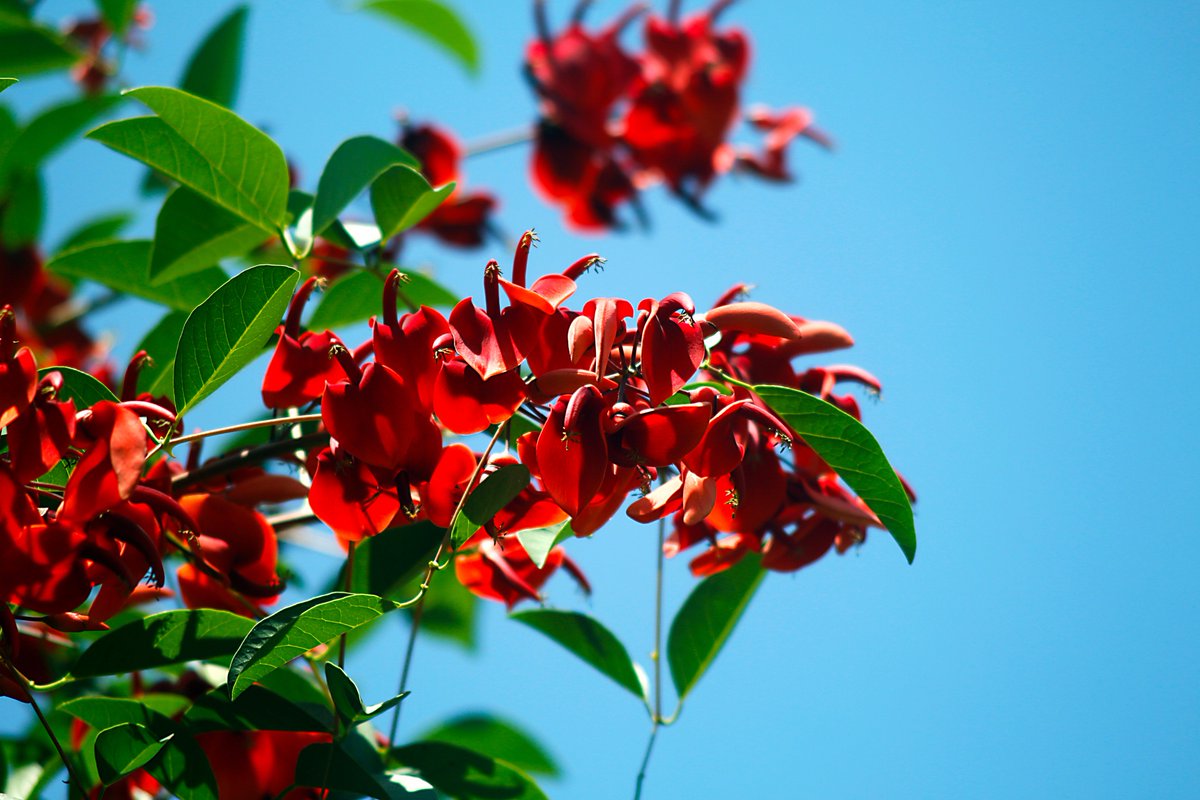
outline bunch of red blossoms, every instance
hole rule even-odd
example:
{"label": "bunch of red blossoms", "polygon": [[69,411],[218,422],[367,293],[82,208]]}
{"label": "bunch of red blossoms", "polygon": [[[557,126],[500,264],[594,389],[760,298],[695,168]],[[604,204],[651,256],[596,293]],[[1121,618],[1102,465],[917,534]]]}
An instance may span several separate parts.
{"label": "bunch of red blossoms", "polygon": [[[690,208],[707,217],[701,197],[718,174],[737,169],[775,182],[792,180],[785,153],[790,142],[801,135],[828,147],[829,141],[814,125],[807,109],[793,108],[778,112],[757,108],[742,114],[741,93],[750,62],[750,42],[742,29],[718,27],[718,18],[733,0],[717,0],[708,10],[681,18],[679,0],[672,0],[666,18],[647,12],[644,5],[636,4],[599,32],[586,29],[582,22],[589,0],[579,2],[568,25],[555,35],[547,22],[543,0],[534,3],[539,36],[526,49],[526,71],[540,100],[541,118],[537,128],[532,168],[534,186],[550,201],[563,207],[568,223],[586,230],[618,226],[617,208],[626,201],[635,205],[638,190],[660,182]],[[761,153],[736,147],[727,140],[740,117],[767,136]],[[621,32],[644,14],[644,51],[632,55],[620,45]]]}
{"label": "bunch of red blossoms", "polygon": [[[604,260],[592,253],[559,272],[529,281],[526,264],[537,236],[529,230],[520,239],[508,280],[494,260],[485,267],[483,308],[467,297],[447,317],[428,307],[398,315],[397,297],[402,275],[394,270],[384,285],[382,316],[373,321],[372,339],[350,350],[331,332],[300,332],[299,319],[314,282],[311,278],[297,293],[264,381],[263,398],[274,409],[319,401],[331,444],[309,455],[311,510],[348,543],[422,518],[447,527],[464,495],[506,464],[523,463],[534,480],[468,540],[455,562],[458,576],[475,594],[512,604],[537,597],[541,586],[560,564],[588,588],[581,572],[558,547],[541,567],[531,560],[515,533],[569,521],[575,536],[591,536],[618,511],[631,491],[645,495],[628,508],[631,518],[644,522],[675,515],[668,553],[703,543],[709,547],[691,566],[700,575],[730,566],[749,550],[762,551],[768,568],[793,571],[835,547],[842,551],[865,538],[866,527],[881,524],[867,506],[843,488],[835,473],[744,385],[760,380],[808,390],[858,416],[854,397],[834,393],[839,382],[856,382],[878,391],[879,381],[856,367],[792,368],[792,358],[848,347],[853,341],[840,326],[793,317],[761,303],[738,300],[739,286],[702,315],[685,293],[658,299],[593,298],[576,310],[567,305],[584,273]],[[515,439],[515,454],[476,453],[464,444],[443,445],[443,433],[473,435],[507,423],[532,428]]]}

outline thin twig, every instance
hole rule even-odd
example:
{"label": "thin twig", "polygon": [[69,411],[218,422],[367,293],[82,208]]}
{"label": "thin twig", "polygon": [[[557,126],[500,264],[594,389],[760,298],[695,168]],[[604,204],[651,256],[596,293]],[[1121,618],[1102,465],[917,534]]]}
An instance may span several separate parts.
{"label": "thin twig", "polygon": [[485,136],[468,143],[465,149],[465,155],[469,157],[481,155],[493,152],[532,141],[536,132],[532,126],[525,126],[513,130],[496,133]]}
{"label": "thin twig", "polygon": [[282,417],[248,422],[230,426],[202,431],[173,438],[167,441],[165,446],[169,447],[196,440],[265,427],[271,427],[296,424],[313,421],[320,421],[322,417],[321,413]]}
{"label": "thin twig", "polygon": [[82,797],[86,798],[87,794],[83,784],[79,779],[71,762],[32,693],[33,683],[25,676],[6,658],[1,657],[0,663],[22,688],[38,720],[58,754],[62,763],[68,774],[68,795],[72,787]]}
{"label": "thin twig", "polygon": [[[398,684],[397,695],[402,695],[406,691],[407,682],[425,602],[424,595],[413,608],[409,634],[404,657],[402,669]],[[388,748],[394,747],[403,703],[395,705],[388,738]]]}

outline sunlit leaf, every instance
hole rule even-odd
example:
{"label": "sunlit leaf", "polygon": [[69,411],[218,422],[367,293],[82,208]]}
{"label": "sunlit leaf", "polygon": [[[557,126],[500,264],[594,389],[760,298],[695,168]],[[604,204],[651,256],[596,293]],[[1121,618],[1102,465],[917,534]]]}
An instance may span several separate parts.
{"label": "sunlit leaf", "polygon": [[74,368],[60,366],[40,368],[38,372],[39,380],[52,372],[58,372],[62,377],[62,385],[57,396],[61,400],[73,399],[77,411],[81,411],[103,400],[117,401],[117,398],[107,386],[90,374]]}
{"label": "sunlit leaf", "polygon": [[165,396],[174,400],[173,380],[175,351],[185,323],[188,317],[188,313],[181,311],[171,311],[162,317],[134,348],[134,352],[145,350],[151,362],[143,366],[139,376],[139,390],[155,396]]}
{"label": "sunlit leaf", "polygon": [[284,314],[299,277],[298,271],[290,267],[274,265],[259,265],[243,271],[229,280],[192,311],[182,330],[174,365],[174,388],[179,414],[183,414],[218,388],[259,355]]}
{"label": "sunlit leaf", "polygon": [[469,495],[458,516],[451,523],[451,544],[456,549],[461,546],[499,511],[512,500],[530,483],[530,472],[525,466],[518,464],[509,464],[501,467],[484,478]]}
{"label": "sunlit leaf", "polygon": [[143,87],[125,92],[154,110],[157,117],[138,117],[109,123],[91,131],[87,136],[143,162],[265,230],[276,231],[285,223],[289,175],[283,152],[271,139],[229,110],[202,98],[168,87]]}
{"label": "sunlit leaf", "polygon": [[367,10],[403,25],[423,36],[455,58],[471,73],[477,72],[479,67],[478,47],[470,30],[460,16],[446,3],[439,0],[371,0],[362,6]]}
{"label": "sunlit leaf", "polygon": [[569,521],[541,528],[523,530],[516,534],[518,539],[530,558],[539,569],[543,567],[550,552],[555,546],[574,535]]}
{"label": "sunlit leaf", "polygon": [[129,225],[133,220],[133,215],[126,212],[117,212],[99,216],[81,224],[67,233],[57,247],[56,251],[65,251],[101,241],[113,239],[120,235]]}
{"label": "sunlit leaf", "polygon": [[282,609],[256,623],[235,654],[230,666],[228,683],[231,698],[235,699],[253,683],[306,652],[375,619],[393,608],[393,604],[375,595],[336,592],[309,599]]}
{"label": "sunlit leaf", "polygon": [[415,169],[407,166],[395,166],[384,172],[371,184],[370,191],[371,206],[383,240],[414,226],[435,210],[441,202],[453,192],[455,186],[453,182],[436,189],[432,188],[423,175]]}
{"label": "sunlit leaf", "polygon": [[261,243],[266,237],[262,229],[215,204],[185,186],[178,186],[167,196],[158,214],[149,270],[149,280],[155,284],[162,284],[186,275],[205,270],[227,257],[243,255]]}
{"label": "sunlit leaf", "polygon": [[915,555],[916,535],[911,504],[899,479],[874,436],[856,419],[835,406],[807,393],[783,386],[759,385],[754,390],[846,483],[871,509],[892,535],[911,564]]}
{"label": "sunlit leaf", "polygon": [[77,677],[124,674],[194,660],[201,661],[234,653],[254,624],[251,620],[231,612],[213,609],[180,609],[163,612],[130,622],[101,636],[86,649],[72,668],[71,674]]}
{"label": "sunlit leaf", "polygon": [[70,277],[92,280],[124,294],[140,297],[176,309],[190,311],[203,301],[225,281],[226,275],[220,269],[212,268],[155,287],[146,279],[153,244],[147,240],[95,242],[56,254],[46,267],[51,272]]}
{"label": "sunlit leaf", "polygon": [[[353,592],[378,595],[387,599],[402,601],[412,595],[405,593],[410,582],[424,571],[444,536],[444,530],[427,521],[387,529],[358,543],[353,561],[353,573],[350,587]],[[344,579],[344,574],[339,576],[339,586]]]}
{"label": "sunlit leaf", "polygon": [[348,205],[380,176],[396,165],[420,166],[416,159],[400,147],[373,136],[357,136],[342,142],[328,160],[319,181],[313,208],[312,229],[315,235],[321,235]]}
{"label": "sunlit leaf", "polygon": [[595,619],[583,613],[548,609],[535,609],[511,614],[510,618],[541,632],[641,699],[645,699],[644,687],[626,648],[613,633]]}
{"label": "sunlit leaf", "polygon": [[435,741],[458,746],[479,753],[484,753],[507,762],[529,772],[555,776],[560,775],[560,769],[544,747],[529,734],[511,722],[486,713],[476,713],[457,716],[415,737],[419,741]]}
{"label": "sunlit leaf", "polygon": [[[339,278],[323,295],[309,322],[309,327],[313,329],[334,328],[364,321],[381,313],[380,298],[383,286],[383,278],[372,271],[363,269],[354,271]],[[457,296],[431,278],[416,272],[407,272],[407,280],[399,286],[400,295],[414,306],[423,306],[449,308],[458,302]]]}
{"label": "sunlit leaf", "polygon": [[370,744],[353,734],[338,743],[319,743],[308,746],[301,753],[296,765],[295,780],[299,786],[323,787],[355,797],[364,796],[384,800],[436,800],[439,796],[428,782],[410,773],[398,771],[386,772],[382,759]]}
{"label": "sunlit leaf", "polygon": [[404,692],[380,703],[369,706],[364,705],[360,691],[355,683],[341,667],[331,662],[327,662],[324,666],[326,681],[336,712],[349,727],[368,721],[394,707],[410,693]]}
{"label": "sunlit leaf", "polygon": [[[196,699],[182,720],[193,734],[216,730],[332,731],[334,718],[327,707],[328,700],[322,691],[305,680],[299,672],[284,669],[275,671],[260,684],[251,685],[234,700],[229,699],[227,687],[222,685]],[[286,682],[277,681],[276,678],[286,678]]]}
{"label": "sunlit leaf", "polygon": [[504,798],[508,800],[546,800],[546,796],[532,778],[515,766],[479,752],[440,742],[422,742],[390,750],[389,757],[394,761],[414,769],[441,793],[457,800],[483,800],[491,798]]}
{"label": "sunlit leaf", "polygon": [[687,696],[714,660],[733,630],[765,574],[756,556],[749,555],[728,569],[706,578],[694,588],[672,621],[667,642],[667,653],[671,676],[680,700]]}
{"label": "sunlit leaf", "polygon": [[106,786],[113,784],[129,773],[143,766],[157,755],[172,735],[161,739],[143,726],[135,723],[124,723],[102,730],[97,736],[94,743],[94,751],[99,777]]}
{"label": "sunlit leaf", "polygon": [[15,78],[4,77],[0,77],[0,93],[19,82],[19,80]]}
{"label": "sunlit leaf", "polygon": [[179,85],[185,91],[228,108],[235,106],[241,72],[248,8],[243,5],[236,7],[215,26],[198,46],[189,60]]}

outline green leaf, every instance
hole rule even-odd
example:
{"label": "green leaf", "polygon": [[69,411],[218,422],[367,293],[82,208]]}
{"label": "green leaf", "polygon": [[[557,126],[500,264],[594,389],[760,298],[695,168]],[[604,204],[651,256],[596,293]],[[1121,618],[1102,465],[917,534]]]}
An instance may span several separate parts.
{"label": "green leaf", "polygon": [[438,796],[429,783],[413,775],[398,771],[386,772],[380,755],[359,737],[353,734],[339,743],[321,743],[310,745],[301,752],[296,764],[295,781],[300,786],[323,787],[355,797],[365,796],[382,800],[396,800],[403,798],[422,800],[435,800]]}
{"label": "green leaf", "polygon": [[0,11],[0,73],[26,77],[35,73],[66,68],[75,63],[81,54],[62,35],[53,29],[30,22],[7,12]]}
{"label": "green leaf", "polygon": [[346,140],[339,145],[326,164],[319,181],[313,209],[312,231],[319,236],[358,195],[389,169],[397,165],[419,167],[419,162],[402,148],[374,136],[358,136]]}
{"label": "green leaf", "polygon": [[517,463],[501,467],[487,476],[475,488],[464,503],[460,513],[451,523],[451,544],[456,549],[461,546],[499,511],[512,500],[529,484],[530,474],[527,468]]}
{"label": "green leaf", "polygon": [[732,567],[705,579],[694,588],[672,621],[667,642],[667,652],[672,679],[681,702],[704,674],[730,635],[765,574],[756,556],[748,555]]}
{"label": "green leaf", "polygon": [[507,762],[528,772],[542,774],[553,777],[560,775],[560,770],[552,756],[531,736],[511,722],[488,714],[477,713],[457,716],[416,737],[420,741],[434,741],[458,746],[480,753],[484,753]]}
{"label": "green leaf", "polygon": [[582,613],[547,609],[535,609],[511,614],[510,618],[541,632],[641,699],[645,700],[645,689],[632,660],[625,647],[612,632],[595,619]]}
{"label": "green leaf", "polygon": [[124,34],[133,16],[139,0],[96,0],[103,18],[107,23],[113,34],[119,37]]}
{"label": "green leaf", "polygon": [[373,594],[392,600],[404,600],[416,593],[406,593],[409,585],[426,567],[444,536],[444,530],[427,521],[422,521],[413,524],[387,529],[358,543],[355,550],[350,588],[353,592]]}
{"label": "green leaf", "polygon": [[[308,323],[308,327],[315,330],[339,327],[364,321],[380,313],[383,278],[372,271],[363,269],[353,271],[339,279],[326,291]],[[450,291],[430,278],[419,273],[405,273],[408,280],[400,286],[400,294],[415,306],[452,307],[459,299]]]}
{"label": "green leaf", "polygon": [[158,117],[138,117],[109,123],[91,131],[87,136],[145,163],[268,232],[279,230],[285,222],[289,175],[284,153],[271,139],[230,111],[209,101],[170,87],[143,87],[125,92],[154,110]]}
{"label": "green leaf", "polygon": [[252,621],[234,613],[212,609],[182,609],[163,612],[130,622],[106,633],[92,643],[75,664],[70,673],[76,677],[123,674],[195,660],[200,661],[234,653],[253,625]]}
{"label": "green leaf", "polygon": [[38,370],[39,380],[52,372],[58,372],[62,377],[63,382],[57,399],[64,400],[70,399],[75,402],[76,410],[80,411],[89,408],[98,402],[105,400],[116,402],[117,398],[110,389],[89,373],[70,367],[47,367]]}
{"label": "green leaf", "polygon": [[235,653],[230,667],[228,682],[231,699],[235,699],[253,683],[306,652],[375,619],[393,608],[394,604],[375,595],[335,592],[316,597],[284,608],[257,622]]}
{"label": "green leaf", "polygon": [[140,768],[157,755],[171,736],[161,740],[145,727],[135,723],[124,723],[102,730],[97,736],[94,743],[95,756],[99,777],[105,786],[109,786],[131,772]]}
{"label": "green leaf", "polygon": [[560,543],[574,535],[569,521],[541,528],[523,530],[516,534],[518,539],[535,565],[540,569],[544,566],[546,560],[551,550]]}
{"label": "green leaf", "polygon": [[243,5],[235,8],[214,27],[196,49],[190,58],[180,82],[180,89],[228,108],[235,106],[240,79],[248,8]]}
{"label": "green leaf", "polygon": [[371,203],[376,222],[381,230],[381,238],[385,241],[398,233],[408,229],[417,224],[436,209],[455,189],[453,182],[434,190],[423,175],[414,168],[406,166],[396,166],[387,170],[372,183],[370,189]]}
{"label": "green leaf", "polygon": [[45,209],[43,184],[40,174],[35,170],[18,170],[8,175],[9,195],[0,218],[0,239],[6,246],[14,248],[35,243],[40,239]]}
{"label": "green leaf", "polygon": [[176,347],[189,314],[183,311],[171,311],[162,317],[134,348],[134,353],[144,350],[149,355],[151,362],[143,366],[139,376],[139,390],[156,396],[165,395],[174,401],[173,370]]}
{"label": "green leaf", "polygon": [[406,26],[431,41],[457,60],[472,74],[477,73],[479,68],[479,57],[478,48],[471,32],[459,15],[448,5],[437,0],[372,0],[362,6],[367,10]]}
{"label": "green leaf", "polygon": [[299,277],[299,272],[291,267],[272,265],[258,265],[239,273],[221,286],[189,315],[180,337],[174,365],[174,388],[180,416],[192,408],[259,355],[285,312]]}
{"label": "green leaf", "polygon": [[120,235],[133,220],[133,215],[126,212],[109,213],[92,219],[78,226],[65,235],[55,251],[60,252],[77,248],[100,241],[112,239]]}
{"label": "green leaf", "polygon": [[274,683],[276,677],[286,677],[288,685],[274,688],[255,683],[231,702],[226,688],[222,685],[199,697],[186,714],[183,721],[193,734],[217,730],[272,730],[329,732],[333,727],[333,718],[327,707],[328,701],[321,690],[309,683],[297,672],[290,670],[277,670],[265,682]]}
{"label": "green leaf", "polygon": [[757,385],[754,390],[846,483],[872,510],[897,542],[910,564],[914,560],[916,548],[916,534],[911,504],[899,479],[873,435],[855,418],[836,407],[810,394],[787,387],[771,385]]}
{"label": "green leaf", "polygon": [[146,771],[182,800],[217,800],[217,785],[206,755],[188,731],[170,718],[186,706],[188,699],[180,695],[144,695],[135,700],[95,696],[81,697],[61,704],[58,709],[83,721],[92,727],[101,730],[126,723],[143,725],[160,740],[172,737],[159,754],[146,765]]}
{"label": "green leaf", "polygon": [[0,92],[2,92],[19,82],[19,80],[15,78],[4,77],[0,77]]}
{"label": "green leaf", "polygon": [[[460,645],[468,651],[473,651],[477,644],[477,618],[481,601],[460,582],[455,574],[437,575],[434,579],[437,588],[424,595],[421,625],[422,635],[432,635]],[[412,581],[406,593],[407,597],[415,596],[419,581]],[[411,609],[404,609],[406,615],[411,616]]]}
{"label": "green leaf", "polygon": [[148,274],[152,284],[161,284],[211,267],[224,258],[243,255],[265,240],[262,229],[245,221],[184,186],[177,186],[166,198],[157,217],[154,241]]}
{"label": "green leaf", "polygon": [[30,120],[20,131],[0,165],[0,182],[14,170],[29,170],[38,166],[63,146],[76,139],[79,133],[123,100],[119,95],[103,95],[72,100],[53,106]]}
{"label": "green leaf", "polygon": [[324,666],[326,679],[336,712],[349,727],[365,722],[394,707],[411,692],[404,692],[380,703],[370,706],[365,706],[360,692],[356,684],[342,668],[331,662],[326,662]]}
{"label": "green leaf", "polygon": [[143,298],[176,309],[191,311],[225,281],[226,276],[220,269],[212,268],[160,286],[152,286],[146,278],[153,244],[147,240],[96,242],[59,253],[47,264],[47,270],[64,276],[92,280],[119,292]]}
{"label": "green leaf", "polygon": [[492,798],[504,798],[508,800],[546,800],[546,796],[532,778],[513,765],[484,754],[453,745],[439,742],[422,742],[391,750],[389,754],[392,760],[414,769],[440,792],[457,800],[482,800]]}

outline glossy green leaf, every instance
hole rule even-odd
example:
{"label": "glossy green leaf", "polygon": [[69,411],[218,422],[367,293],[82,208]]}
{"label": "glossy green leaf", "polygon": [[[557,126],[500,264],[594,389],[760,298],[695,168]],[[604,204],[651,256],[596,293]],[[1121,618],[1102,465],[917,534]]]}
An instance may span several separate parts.
{"label": "glossy green leaf", "polygon": [[511,722],[489,714],[477,713],[457,716],[415,737],[419,741],[434,741],[454,745],[479,753],[485,753],[529,772],[543,774],[551,777],[560,775],[560,770],[552,756],[529,734]]}
{"label": "glossy green leaf", "polygon": [[267,238],[262,229],[217,205],[185,186],[178,186],[165,199],[157,217],[154,241],[148,274],[151,283],[158,285],[209,268],[228,257],[244,255]]}
{"label": "glossy green leaf", "polygon": [[406,593],[409,583],[424,571],[444,536],[444,530],[427,521],[387,529],[358,543],[355,550],[350,588],[353,592],[378,595],[387,599],[402,601],[413,595]]}
{"label": "glossy green leaf", "polygon": [[150,358],[150,363],[144,365],[139,375],[138,390],[156,396],[166,396],[174,400],[174,392],[173,381],[175,352],[188,314],[182,311],[171,311],[162,317],[134,348],[134,353],[144,350]]}
{"label": "glossy green leaf", "polygon": [[295,780],[299,786],[325,787],[350,797],[364,796],[384,800],[436,800],[439,796],[428,782],[414,775],[399,771],[387,772],[378,753],[358,736],[353,734],[339,743],[319,743],[308,746],[301,753],[296,765]]}
{"label": "glossy green leaf", "polygon": [[202,98],[168,87],[143,87],[125,92],[154,110],[157,117],[138,117],[109,123],[91,131],[87,136],[143,162],[265,230],[278,230],[285,223],[289,175],[283,152],[271,139],[229,110]]}
{"label": "glossy green leaf", "polygon": [[667,642],[667,652],[671,676],[681,702],[689,693],[711,664],[732,632],[765,574],[757,556],[748,555],[729,569],[706,578],[694,588],[672,621]]}
{"label": "glossy green leaf", "polygon": [[134,723],[123,723],[99,732],[94,742],[94,750],[97,768],[100,779],[106,786],[113,784],[129,773],[142,767],[159,753],[166,742],[173,738],[170,734],[162,740],[144,726]]}
{"label": "glossy green leaf", "polygon": [[499,511],[512,500],[529,484],[530,474],[527,468],[519,464],[504,465],[485,477],[469,495],[458,516],[451,523],[451,544],[456,549],[461,546]]}
{"label": "glossy green leaf", "polygon": [[0,74],[14,75],[25,77],[40,72],[68,68],[79,58],[80,53],[64,36],[54,29],[31,22],[9,12],[0,11]]}
{"label": "glossy green leaf", "polygon": [[362,6],[367,10],[405,26],[428,39],[457,60],[471,73],[477,73],[479,66],[479,54],[477,45],[469,28],[451,6],[440,0],[371,0]]}
{"label": "glossy green leaf", "polygon": [[846,483],[870,508],[892,535],[910,563],[914,560],[916,548],[916,533],[911,504],[899,479],[873,435],[856,419],[835,406],[807,393],[783,386],[761,385],[754,387],[756,392]]}
{"label": "glossy green leaf", "polygon": [[364,705],[360,691],[355,683],[342,668],[331,662],[326,662],[324,666],[326,680],[336,711],[345,723],[352,726],[368,721],[394,707],[410,693],[404,692],[380,703],[369,706]]}
{"label": "glossy green leaf", "polygon": [[198,698],[188,710],[183,721],[193,734],[217,730],[333,731],[333,718],[327,707],[328,701],[321,690],[306,681],[298,672],[291,670],[277,670],[263,682],[275,683],[274,678],[288,677],[287,685],[270,687],[260,684],[252,685],[231,702],[224,684]]}
{"label": "glossy green leaf", "polygon": [[189,315],[181,333],[173,369],[176,401],[181,416],[214,391],[259,355],[283,316],[299,278],[298,271],[290,267],[274,265],[259,265],[245,270],[227,281]]}
{"label": "glossy green leaf", "polygon": [[504,798],[508,800],[546,800],[546,796],[531,777],[515,766],[487,755],[454,745],[438,742],[421,742],[391,750],[388,755],[394,761],[414,769],[442,794],[460,800],[483,800],[493,798]]}
{"label": "glossy green leaf", "polygon": [[380,176],[396,165],[419,167],[419,162],[403,149],[391,143],[373,136],[357,136],[342,142],[328,160],[319,181],[313,208],[312,229],[315,234],[321,235],[344,209]]}
{"label": "glossy green leaf", "polygon": [[133,215],[126,212],[117,212],[99,216],[79,225],[67,233],[57,247],[55,251],[60,252],[102,241],[113,239],[120,235],[129,225],[133,220]]}
{"label": "glossy green leaf", "polygon": [[194,95],[231,109],[235,105],[240,79],[248,8],[243,5],[236,7],[215,26],[198,46],[189,60],[180,82],[180,88]]}
{"label": "glossy green leaf", "polygon": [[236,652],[230,666],[228,682],[231,698],[235,699],[253,683],[306,652],[375,619],[393,608],[394,604],[375,595],[337,592],[319,596],[284,608],[257,622]]}
{"label": "glossy green leaf", "polygon": [[19,80],[15,78],[4,77],[0,77],[0,92],[2,92],[19,82]]}
{"label": "glossy green leaf", "polygon": [[432,188],[423,175],[415,169],[407,166],[395,166],[384,172],[370,186],[370,198],[375,220],[381,231],[381,238],[386,241],[394,235],[408,229],[417,224],[436,209],[456,188],[453,182],[436,189]]}
{"label": "glossy green leaf", "polygon": [[119,37],[124,34],[132,18],[139,0],[96,0],[103,18],[114,35]]}
{"label": "glossy green leaf", "polygon": [[541,528],[523,530],[516,534],[518,539],[530,558],[539,569],[543,567],[550,552],[555,546],[574,535],[569,521]]}
{"label": "glossy green leaf", "polygon": [[30,170],[38,166],[63,146],[75,140],[82,131],[123,100],[119,95],[103,95],[70,100],[56,105],[42,112],[30,120],[20,131],[0,165],[0,180],[15,170]]}
{"label": "glossy green leaf", "polygon": [[182,695],[143,695],[136,700],[94,696],[78,698],[59,705],[59,710],[83,721],[92,727],[101,730],[126,723],[142,725],[160,739],[171,738],[156,757],[146,764],[145,770],[182,800],[218,800],[216,781],[204,752],[185,728],[171,719],[171,715],[181,711],[188,701]]}
{"label": "glossy green leaf", "polygon": [[225,281],[226,275],[219,269],[213,268],[158,286],[151,285],[146,277],[150,261],[152,243],[146,240],[96,242],[59,253],[47,264],[47,270],[64,276],[92,280],[121,293],[139,297],[176,309],[190,311],[203,301]]}
{"label": "glossy green leaf", "polygon": [[612,632],[595,619],[583,613],[548,609],[535,609],[511,614],[510,618],[537,630],[550,638],[641,699],[645,699],[644,687],[628,651]]}
{"label": "glossy green leaf", "polygon": [[[316,330],[339,327],[364,321],[381,313],[380,298],[382,294],[383,278],[370,270],[363,269],[354,271],[341,277],[326,291],[308,323],[309,327]],[[413,305],[448,308],[459,302],[457,296],[427,276],[414,272],[405,273],[408,280],[400,286],[400,295]]]}
{"label": "glossy green leaf", "polygon": [[200,661],[234,653],[253,625],[251,620],[231,612],[212,609],[182,609],[163,612],[130,622],[101,636],[86,649],[70,671],[76,677],[123,674],[195,660]]}
{"label": "glossy green leaf", "polygon": [[45,207],[43,183],[40,174],[35,170],[17,170],[8,176],[8,197],[0,217],[0,239],[6,246],[14,248],[37,243],[40,239],[44,218]]}
{"label": "glossy green leaf", "polygon": [[62,377],[62,386],[57,396],[61,400],[73,399],[77,411],[81,411],[103,400],[116,402],[117,398],[107,386],[90,374],[71,367],[47,367],[38,370],[39,380],[52,372],[58,372]]}

